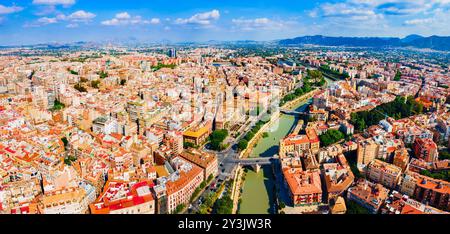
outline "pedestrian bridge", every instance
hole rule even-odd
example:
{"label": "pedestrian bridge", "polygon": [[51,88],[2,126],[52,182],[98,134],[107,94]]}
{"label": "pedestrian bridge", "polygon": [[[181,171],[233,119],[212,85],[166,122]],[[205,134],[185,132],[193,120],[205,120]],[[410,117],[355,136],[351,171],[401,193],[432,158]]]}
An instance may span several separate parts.
{"label": "pedestrian bridge", "polygon": [[284,114],[293,115],[308,115],[308,113],[306,112],[301,112],[292,110],[284,109],[280,109],[280,112]]}
{"label": "pedestrian bridge", "polygon": [[272,157],[266,157],[250,158],[246,158],[234,159],[230,160],[231,163],[240,164],[238,165],[245,166],[251,166],[259,170],[259,167],[263,165],[269,165],[278,158],[278,156],[274,156]]}
{"label": "pedestrian bridge", "polygon": [[249,158],[233,159],[233,162],[239,165],[244,166],[250,166],[258,173],[262,165],[269,165],[273,163],[278,157],[279,156],[275,156],[273,157],[267,157]]}

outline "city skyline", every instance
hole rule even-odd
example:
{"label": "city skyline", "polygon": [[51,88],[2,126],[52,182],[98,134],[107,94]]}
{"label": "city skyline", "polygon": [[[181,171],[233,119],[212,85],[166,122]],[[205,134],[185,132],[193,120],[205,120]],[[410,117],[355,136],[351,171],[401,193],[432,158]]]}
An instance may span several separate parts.
{"label": "city skyline", "polygon": [[419,34],[424,36],[439,35],[450,35],[450,28],[446,27],[450,14],[450,1],[446,0],[419,1],[387,0],[368,1],[364,0],[318,1],[229,1],[225,2],[217,1],[174,1],[170,4],[160,0],[151,2],[138,0],[130,2],[109,1],[61,0],[31,0],[16,2],[0,0],[0,45],[13,45],[47,43],[62,43],[80,41],[93,41],[97,42],[118,41],[156,42],[166,40],[173,42],[218,40],[222,41],[247,40],[268,41],[306,35],[351,36],[403,37],[410,34]]}

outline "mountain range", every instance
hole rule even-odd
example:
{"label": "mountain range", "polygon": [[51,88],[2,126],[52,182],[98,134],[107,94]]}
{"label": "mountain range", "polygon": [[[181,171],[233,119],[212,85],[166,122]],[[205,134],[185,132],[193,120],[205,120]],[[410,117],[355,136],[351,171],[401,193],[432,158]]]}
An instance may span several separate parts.
{"label": "mountain range", "polygon": [[434,36],[424,37],[416,34],[412,34],[403,38],[391,37],[335,37],[319,35],[295,37],[296,38],[267,41],[242,40],[232,41],[212,40],[204,42],[179,42],[175,43],[168,40],[163,40],[156,42],[143,42],[133,38],[129,38],[122,40],[114,40],[98,42],[92,42],[80,41],[68,43],[46,43],[30,45],[12,46],[4,46],[0,45],[0,49],[4,48],[21,47],[30,47],[44,49],[88,48],[93,48],[100,47],[107,44],[128,45],[149,45],[153,44],[160,45],[177,45],[198,44],[221,45],[261,45],[299,46],[306,45],[331,46],[354,47],[389,48],[394,48],[403,47],[425,49],[429,49],[441,51],[446,51],[450,52],[450,36]]}
{"label": "mountain range", "polygon": [[319,35],[298,37],[290,39],[286,39],[278,40],[278,44],[283,46],[298,45],[305,45],[309,44],[313,45],[330,46],[366,47],[410,47],[446,51],[450,51],[450,36],[435,36],[425,37],[414,34],[403,38],[391,37],[332,37]]}

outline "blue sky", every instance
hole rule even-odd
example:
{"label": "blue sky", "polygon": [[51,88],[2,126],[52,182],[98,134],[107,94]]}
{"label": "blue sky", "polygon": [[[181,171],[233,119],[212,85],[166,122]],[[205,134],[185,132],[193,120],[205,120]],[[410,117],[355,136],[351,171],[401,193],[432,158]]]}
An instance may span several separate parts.
{"label": "blue sky", "polygon": [[150,42],[168,40],[175,42],[186,41],[229,40],[268,40],[319,34],[331,36],[404,36],[415,33],[426,36],[433,35],[450,35],[450,0],[275,0],[107,0],[0,0],[0,45],[11,45],[53,42],[128,40],[133,39]]}

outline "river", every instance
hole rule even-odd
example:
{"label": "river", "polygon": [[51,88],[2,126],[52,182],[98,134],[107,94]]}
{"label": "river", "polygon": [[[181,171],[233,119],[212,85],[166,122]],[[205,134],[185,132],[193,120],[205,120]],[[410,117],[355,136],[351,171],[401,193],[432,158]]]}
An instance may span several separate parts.
{"label": "river", "polygon": [[[242,189],[241,200],[239,207],[239,214],[269,214],[276,213],[276,209],[274,206],[274,197],[275,193],[274,186],[274,180],[271,166],[263,166],[258,173],[251,169],[247,169],[247,173],[245,179]],[[291,130],[295,127],[299,119],[291,115],[281,114],[279,121],[270,128],[268,137],[260,139],[250,155],[250,157],[270,157],[278,153],[279,147],[279,141],[289,134]],[[313,99],[308,99],[308,100],[298,105],[296,109],[298,111],[305,111]],[[333,81],[325,77],[327,84],[333,83]]]}
{"label": "river", "polygon": [[[241,201],[239,209],[239,213],[244,214],[266,214],[275,213],[274,201],[274,178],[273,178],[271,166],[263,166],[257,174],[254,170],[248,169],[243,186],[243,191],[241,195]],[[260,139],[250,155],[250,157],[270,157],[278,153],[279,145],[280,140],[290,133],[290,132],[296,125],[299,119],[291,115],[281,114],[279,121],[269,128],[269,137]],[[295,109],[298,111],[304,111],[310,103],[311,99],[299,104],[299,106]]]}

